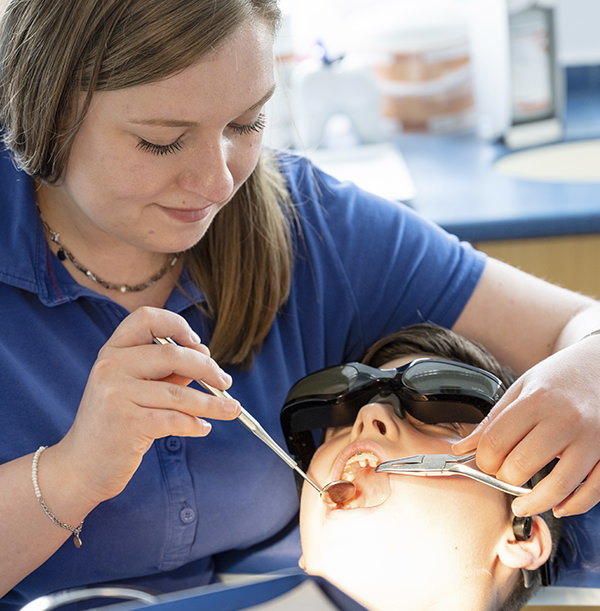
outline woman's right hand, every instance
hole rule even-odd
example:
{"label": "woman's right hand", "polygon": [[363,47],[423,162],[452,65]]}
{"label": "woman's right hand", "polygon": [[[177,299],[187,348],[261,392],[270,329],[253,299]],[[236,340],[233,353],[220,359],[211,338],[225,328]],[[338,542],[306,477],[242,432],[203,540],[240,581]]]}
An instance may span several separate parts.
{"label": "woman's right hand", "polygon": [[[202,380],[223,391],[231,385],[231,379],[210,357],[209,351],[181,316],[165,310],[144,307],[129,315],[118,327],[100,351],[90,374],[74,423],[64,439],[51,450],[70,476],[77,479],[79,489],[89,505],[93,506],[118,494],[124,489],[155,439],[171,435],[179,436],[202,437],[209,433],[211,426],[205,419],[233,420],[239,413],[239,404],[233,400],[222,399],[187,386],[190,380]],[[154,337],[171,337],[178,345],[156,345]]]}

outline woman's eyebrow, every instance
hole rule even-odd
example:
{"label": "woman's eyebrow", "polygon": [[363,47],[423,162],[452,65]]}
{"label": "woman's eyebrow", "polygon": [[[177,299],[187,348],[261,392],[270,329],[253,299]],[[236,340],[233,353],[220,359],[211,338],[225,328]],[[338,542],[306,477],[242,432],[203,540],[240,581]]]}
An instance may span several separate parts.
{"label": "woman's eyebrow", "polygon": [[272,86],[267,92],[259,101],[248,108],[246,112],[254,110],[261,107],[262,106],[272,97],[274,93],[276,88],[276,84],[273,84]]}
{"label": "woman's eyebrow", "polygon": [[[168,127],[190,127],[196,125],[196,122],[192,121],[174,119],[158,118],[147,119],[131,120],[131,123],[138,125],[152,125]],[[274,84],[262,98],[240,114],[242,114],[255,110],[261,107],[271,98],[275,91],[276,85]]]}
{"label": "woman's eyebrow", "polygon": [[169,127],[188,127],[193,126],[197,123],[193,121],[170,119],[154,118],[150,119],[131,120],[130,123],[138,125],[151,125]]}

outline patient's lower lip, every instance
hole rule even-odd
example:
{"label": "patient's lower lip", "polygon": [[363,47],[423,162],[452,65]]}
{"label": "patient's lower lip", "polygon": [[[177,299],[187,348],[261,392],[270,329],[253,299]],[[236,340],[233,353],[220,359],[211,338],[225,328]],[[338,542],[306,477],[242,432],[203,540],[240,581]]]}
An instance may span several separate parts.
{"label": "patient's lower lip", "polygon": [[175,220],[187,223],[193,223],[202,220],[208,216],[214,205],[209,205],[203,208],[191,209],[182,209],[162,207],[166,214]]}

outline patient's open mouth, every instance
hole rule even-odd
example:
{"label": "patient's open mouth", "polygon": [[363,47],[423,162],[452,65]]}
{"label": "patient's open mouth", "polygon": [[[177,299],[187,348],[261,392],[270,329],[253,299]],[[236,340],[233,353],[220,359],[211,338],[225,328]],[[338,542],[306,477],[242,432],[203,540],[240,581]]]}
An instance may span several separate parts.
{"label": "patient's open mouth", "polygon": [[381,473],[376,473],[375,469],[380,462],[379,458],[372,452],[359,452],[352,455],[346,462],[341,475],[341,480],[353,482],[356,490],[354,497],[345,502],[336,505],[336,509],[351,509],[373,507],[380,505],[387,500],[391,492],[388,475]]}

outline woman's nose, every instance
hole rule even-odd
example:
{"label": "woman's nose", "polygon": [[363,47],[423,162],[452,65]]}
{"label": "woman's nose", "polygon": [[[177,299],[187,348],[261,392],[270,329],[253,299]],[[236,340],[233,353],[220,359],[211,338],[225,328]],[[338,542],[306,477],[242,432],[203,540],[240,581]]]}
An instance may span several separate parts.
{"label": "woman's nose", "polygon": [[179,183],[183,189],[193,193],[212,203],[224,202],[230,198],[234,189],[234,179],[228,164],[228,143],[219,141],[204,146],[192,155],[180,174]]}
{"label": "woman's nose", "polygon": [[399,430],[395,420],[392,406],[384,403],[369,403],[361,408],[357,416],[351,432],[351,442],[361,437],[386,437],[392,440],[397,438]]}

